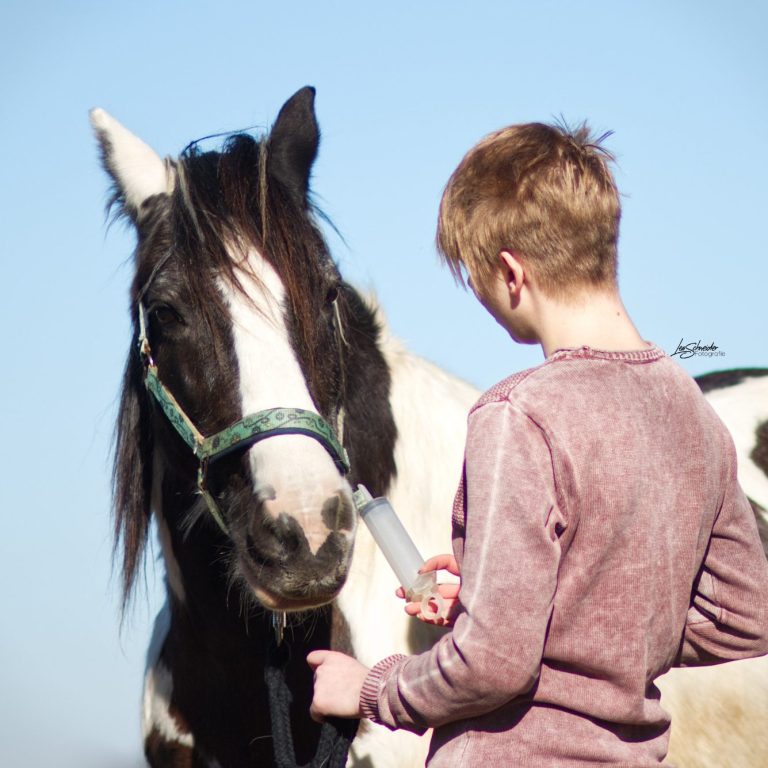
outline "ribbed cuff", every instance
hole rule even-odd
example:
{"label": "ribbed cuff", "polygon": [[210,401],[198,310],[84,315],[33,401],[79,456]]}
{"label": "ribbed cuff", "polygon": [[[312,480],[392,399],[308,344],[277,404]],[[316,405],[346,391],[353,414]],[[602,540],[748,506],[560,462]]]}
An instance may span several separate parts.
{"label": "ribbed cuff", "polygon": [[369,672],[362,686],[360,697],[360,708],[363,716],[379,723],[379,713],[378,698],[380,690],[389,670],[408,657],[402,654],[394,654],[378,662]]}

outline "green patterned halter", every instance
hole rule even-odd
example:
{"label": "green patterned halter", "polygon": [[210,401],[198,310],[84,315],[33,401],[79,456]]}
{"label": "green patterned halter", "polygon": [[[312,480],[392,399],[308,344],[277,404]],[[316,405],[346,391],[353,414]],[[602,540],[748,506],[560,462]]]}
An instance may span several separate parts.
{"label": "green patterned halter", "polygon": [[330,425],[318,414],[303,409],[282,407],[263,410],[245,417],[213,435],[207,437],[202,434],[159,378],[158,369],[152,357],[147,331],[146,312],[143,302],[139,301],[138,307],[139,321],[139,352],[145,371],[145,386],[155,399],[172,426],[190,448],[198,460],[197,487],[206,502],[210,514],[225,534],[229,533],[218,505],[207,487],[207,470],[210,463],[233,451],[253,444],[267,438],[283,434],[299,434],[308,436],[319,442],[329,454],[342,475],[348,474],[350,468],[347,453],[336,437]]}

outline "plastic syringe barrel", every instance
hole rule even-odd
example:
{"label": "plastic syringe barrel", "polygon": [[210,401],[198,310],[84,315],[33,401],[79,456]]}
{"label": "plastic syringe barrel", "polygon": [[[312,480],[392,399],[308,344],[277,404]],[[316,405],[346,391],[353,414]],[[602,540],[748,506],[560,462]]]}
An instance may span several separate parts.
{"label": "plastic syringe barrel", "polygon": [[419,569],[425,562],[388,500],[383,497],[372,498],[365,486],[360,485],[354,495],[354,500],[360,515],[399,581],[409,600],[421,602],[421,613],[425,618],[434,619],[440,617],[445,619],[447,611],[445,603],[437,588],[435,572],[420,574]]}
{"label": "plastic syringe barrel", "polygon": [[418,572],[424,561],[412,540],[400,521],[388,500],[382,496],[369,501],[361,511],[361,516],[404,589],[410,591],[420,574]]}

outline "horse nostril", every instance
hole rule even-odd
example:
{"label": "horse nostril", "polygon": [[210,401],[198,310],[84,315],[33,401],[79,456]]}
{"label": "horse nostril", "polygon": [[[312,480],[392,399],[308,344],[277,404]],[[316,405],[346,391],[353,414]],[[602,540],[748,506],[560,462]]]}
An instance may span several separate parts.
{"label": "horse nostril", "polygon": [[337,531],[344,530],[351,531],[354,527],[354,513],[352,505],[345,495],[338,493],[325,500],[322,509],[322,519],[329,531]]}
{"label": "horse nostril", "polygon": [[250,524],[246,542],[249,553],[260,564],[273,566],[282,563],[295,555],[305,541],[304,533],[296,520],[284,511],[277,514],[274,509],[261,519],[254,519]]}
{"label": "horse nostril", "polygon": [[264,547],[260,546],[249,532],[246,537],[246,547],[249,555],[255,564],[268,567],[276,565],[277,559],[274,554],[266,551]]}
{"label": "horse nostril", "polygon": [[276,521],[275,532],[282,549],[289,555],[294,553],[300,548],[301,544],[305,539],[304,534],[297,521],[285,513],[281,513]]}

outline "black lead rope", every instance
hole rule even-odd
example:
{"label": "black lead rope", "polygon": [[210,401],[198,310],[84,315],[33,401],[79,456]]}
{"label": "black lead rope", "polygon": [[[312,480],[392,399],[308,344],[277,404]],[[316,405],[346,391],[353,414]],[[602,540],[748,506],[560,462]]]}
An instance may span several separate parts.
{"label": "black lead rope", "polygon": [[293,696],[286,682],[285,673],[288,660],[288,651],[286,642],[279,645],[270,637],[265,668],[265,680],[268,692],[275,761],[277,768],[344,768],[351,744],[356,734],[359,721],[352,719],[330,718],[322,724],[319,742],[313,759],[302,767],[297,765],[291,729],[290,708]]}

